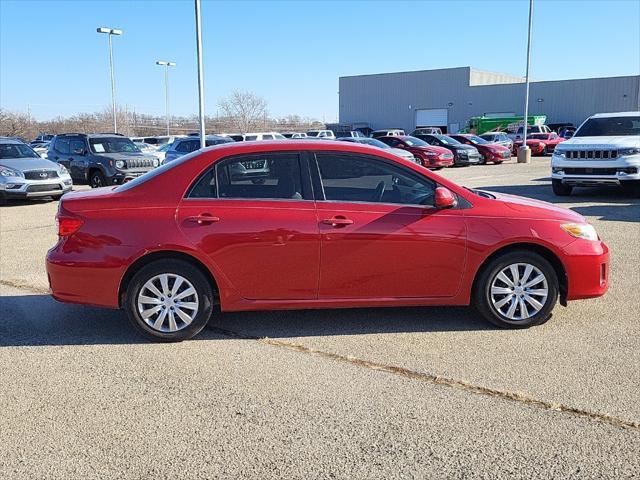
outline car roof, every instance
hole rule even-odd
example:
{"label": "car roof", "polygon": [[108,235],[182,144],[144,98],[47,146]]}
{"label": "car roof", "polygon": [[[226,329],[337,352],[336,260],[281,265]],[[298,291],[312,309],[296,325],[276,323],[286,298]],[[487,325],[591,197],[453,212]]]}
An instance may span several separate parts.
{"label": "car roof", "polygon": [[0,137],[0,143],[5,144],[23,144],[25,143],[17,139],[9,137]]}
{"label": "car roof", "polygon": [[625,117],[638,116],[640,115],[640,111],[625,111],[627,112],[622,112],[602,113],[598,113],[591,116],[590,118],[616,117]]}

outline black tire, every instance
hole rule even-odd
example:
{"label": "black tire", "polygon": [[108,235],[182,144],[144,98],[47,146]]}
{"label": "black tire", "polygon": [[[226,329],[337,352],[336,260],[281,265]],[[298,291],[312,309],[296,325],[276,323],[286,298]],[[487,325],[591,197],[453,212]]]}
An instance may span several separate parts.
{"label": "black tire", "polygon": [[557,196],[567,196],[571,195],[573,188],[572,186],[563,184],[561,180],[552,179],[552,185],[553,193]]}
{"label": "black tire", "polygon": [[98,188],[102,187],[107,186],[107,182],[105,177],[102,172],[98,170],[94,170],[91,174],[89,179],[89,183],[92,189],[93,188]]}
{"label": "black tire", "polygon": [[628,181],[624,182],[621,182],[621,186],[624,192],[629,195],[636,197],[640,197],[640,181]]}
{"label": "black tire", "polygon": [[543,146],[543,149],[541,153],[541,156],[547,156],[548,152],[546,145],[544,148]]}
{"label": "black tire", "polygon": [[[484,265],[478,274],[474,283],[474,290],[472,295],[473,305],[484,318],[491,323],[501,328],[520,329],[542,324],[546,322],[551,316],[558,299],[559,288],[557,275],[552,265],[543,257],[536,253],[525,250],[516,250],[497,256]],[[505,268],[515,263],[525,263],[533,266],[539,270],[546,278],[548,294],[542,308],[536,314],[522,320],[513,320],[502,314],[491,300],[491,287],[495,277]]]}
{"label": "black tire", "polygon": [[[130,321],[138,331],[147,337],[160,342],[178,342],[192,338],[196,335],[206,326],[212,315],[215,296],[214,288],[203,273],[195,266],[185,261],[176,259],[168,259],[166,260],[158,260],[143,267],[135,274],[129,283],[123,305]],[[198,308],[191,323],[174,332],[165,332],[155,329],[143,319],[138,309],[137,298],[146,282],[161,274],[179,275],[191,283],[197,294]]]}
{"label": "black tire", "polygon": [[432,170],[437,171],[441,170],[445,167],[439,166],[437,167],[432,167]]}

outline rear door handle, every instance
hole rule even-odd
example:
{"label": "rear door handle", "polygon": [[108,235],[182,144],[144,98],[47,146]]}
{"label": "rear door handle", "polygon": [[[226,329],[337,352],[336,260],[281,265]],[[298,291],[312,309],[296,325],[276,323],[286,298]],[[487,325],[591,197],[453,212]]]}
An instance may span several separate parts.
{"label": "rear door handle", "polygon": [[208,225],[220,221],[220,218],[207,213],[204,213],[199,215],[187,217],[188,221],[196,223],[199,225]]}
{"label": "rear door handle", "polygon": [[336,216],[329,219],[323,219],[322,222],[323,224],[332,226],[334,228],[342,228],[346,226],[354,224],[354,221],[343,216]]}

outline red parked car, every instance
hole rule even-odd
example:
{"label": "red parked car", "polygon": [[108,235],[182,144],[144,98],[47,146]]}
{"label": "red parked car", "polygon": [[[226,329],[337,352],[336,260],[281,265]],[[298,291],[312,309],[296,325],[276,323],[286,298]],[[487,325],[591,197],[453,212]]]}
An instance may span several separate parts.
{"label": "red parked car", "polygon": [[468,145],[475,147],[479,151],[482,156],[482,163],[492,162],[498,164],[511,158],[511,149],[502,145],[492,143],[476,135],[470,134],[450,134],[449,136],[462,143]]}
{"label": "red parked car", "polygon": [[161,341],[180,341],[196,335],[217,311],[265,310],[389,306],[474,305],[486,319],[501,327],[524,328],[547,321],[559,297],[561,302],[603,295],[608,287],[609,250],[581,215],[544,202],[463,188],[412,162],[376,148],[344,142],[286,140],[271,142],[244,142],[215,146],[181,157],[123,185],[63,195],[58,211],[59,241],[47,254],[47,269],[52,295],[59,301],[125,309],[131,321],[142,333]]}
{"label": "red parked car", "polygon": [[436,170],[454,165],[454,155],[450,150],[443,147],[434,146],[418,138],[410,136],[384,136],[377,139],[394,148],[399,148],[411,152],[414,156],[419,158],[425,167]]}
{"label": "red parked car", "polygon": [[[533,155],[541,155],[543,156],[553,152],[558,144],[565,141],[567,139],[560,137],[557,133],[554,132],[550,133],[532,133],[527,136],[527,144],[530,148]],[[513,148],[515,153],[517,153],[517,149],[522,146],[522,140],[515,140]]]}

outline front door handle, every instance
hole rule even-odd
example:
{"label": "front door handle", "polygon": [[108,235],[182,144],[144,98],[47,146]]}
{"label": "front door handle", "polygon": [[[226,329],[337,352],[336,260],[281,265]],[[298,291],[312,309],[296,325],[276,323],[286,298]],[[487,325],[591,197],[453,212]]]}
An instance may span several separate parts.
{"label": "front door handle", "polygon": [[354,224],[354,221],[343,216],[336,216],[329,219],[323,219],[322,222],[323,224],[332,226],[334,228],[342,228],[346,226]]}
{"label": "front door handle", "polygon": [[188,221],[196,223],[199,225],[208,225],[220,221],[220,218],[207,213],[204,213],[199,215],[187,217]]}

